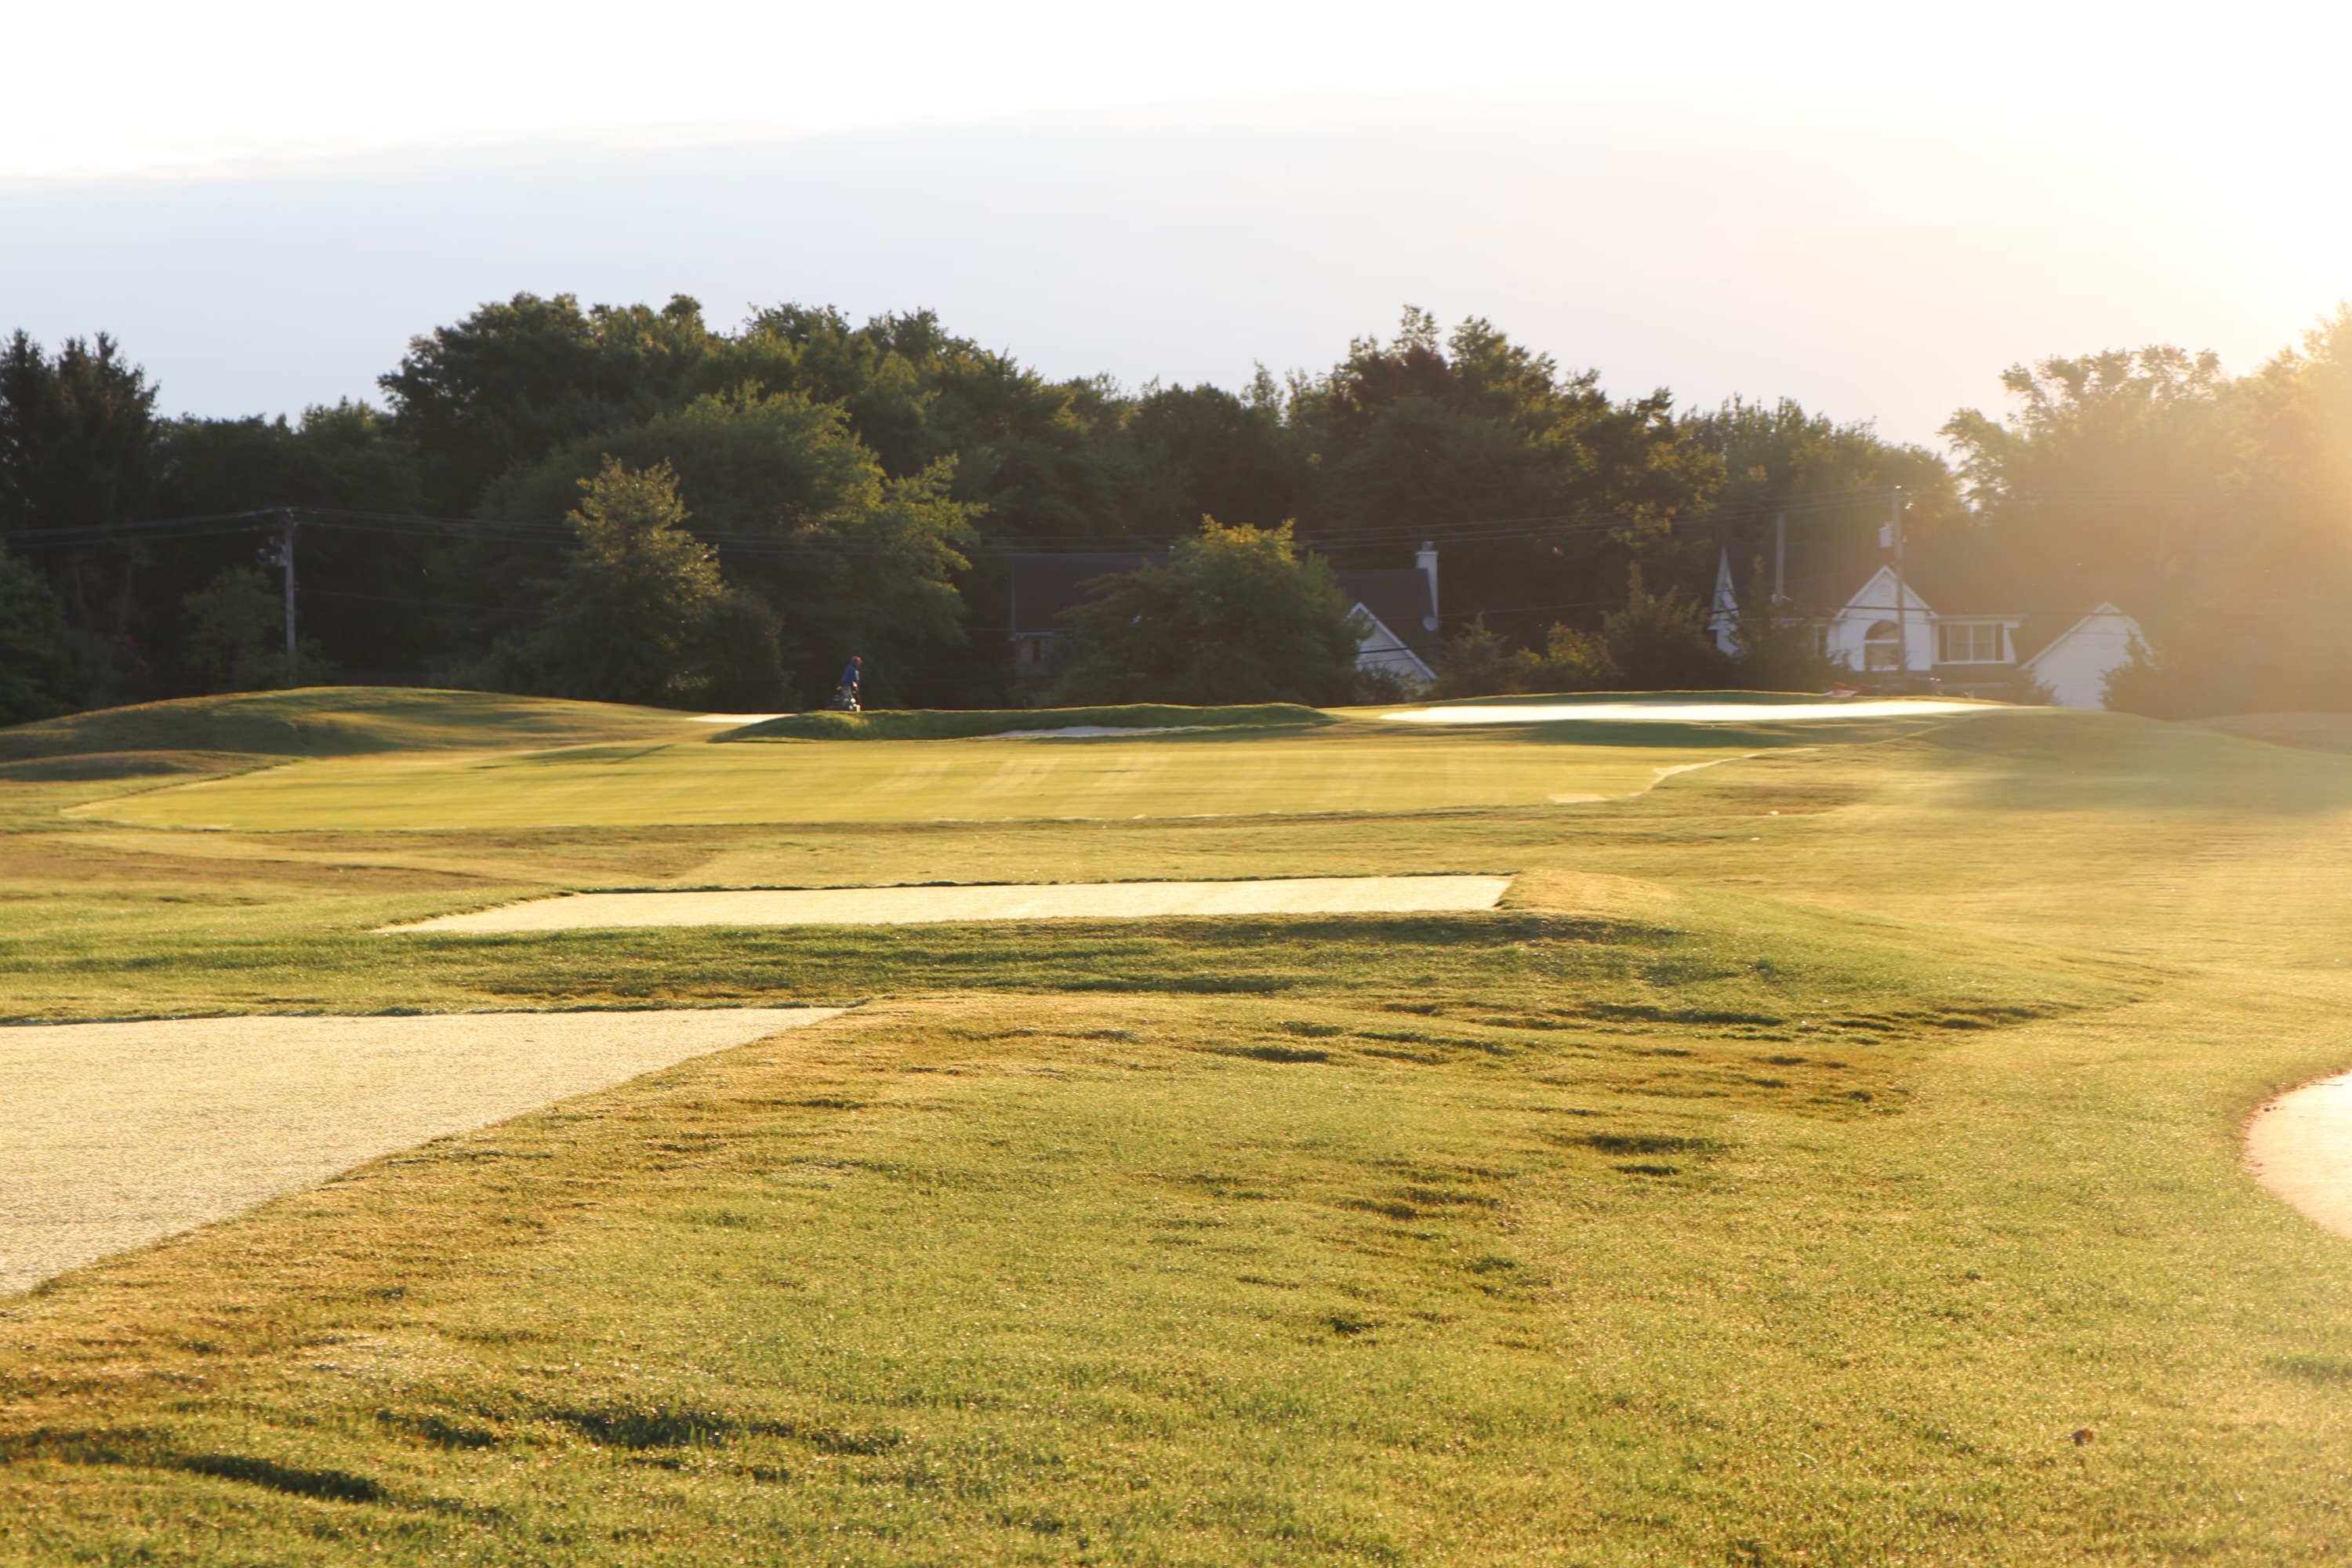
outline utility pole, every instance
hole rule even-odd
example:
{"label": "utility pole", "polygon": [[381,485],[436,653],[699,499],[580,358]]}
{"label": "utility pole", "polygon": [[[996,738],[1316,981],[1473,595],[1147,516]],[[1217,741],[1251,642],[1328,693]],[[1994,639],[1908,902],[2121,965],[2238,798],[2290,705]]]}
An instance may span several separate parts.
{"label": "utility pole", "polygon": [[[1898,485],[1891,492],[1890,528],[1894,550],[1897,604],[1898,651],[1901,687],[1906,693],[1909,687],[1910,667],[1907,631],[1907,590],[1906,577],[1903,531],[1904,491]],[[289,580],[290,595],[291,570],[290,543],[289,549]]]}
{"label": "utility pole", "polygon": [[287,678],[287,686],[290,689],[299,684],[296,553],[297,518],[289,509],[280,513],[280,527],[274,563],[282,567]]}

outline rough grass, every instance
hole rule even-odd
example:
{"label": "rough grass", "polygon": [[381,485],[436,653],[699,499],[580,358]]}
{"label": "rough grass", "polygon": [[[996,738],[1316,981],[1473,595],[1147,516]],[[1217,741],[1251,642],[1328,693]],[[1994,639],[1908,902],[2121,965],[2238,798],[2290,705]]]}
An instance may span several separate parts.
{"label": "rough grass", "polygon": [[[1607,806],[1171,822],[191,835],[78,823],[58,809],[123,784],[0,784],[0,960],[16,1016],[244,1008],[868,999],[856,1015],[380,1163],[222,1226],[63,1279],[0,1316],[0,1554],[28,1562],[1892,1563],[2339,1562],[2352,1250],[2269,1200],[2236,1167],[2236,1119],[2273,1089],[2344,1066],[2345,932],[2352,919],[2352,763],[2119,717],[2017,714],[1865,746],[1780,752]],[[1162,875],[1511,869],[1515,904],[1481,917],[756,933],[715,931],[387,942],[362,926],[553,888]]]}

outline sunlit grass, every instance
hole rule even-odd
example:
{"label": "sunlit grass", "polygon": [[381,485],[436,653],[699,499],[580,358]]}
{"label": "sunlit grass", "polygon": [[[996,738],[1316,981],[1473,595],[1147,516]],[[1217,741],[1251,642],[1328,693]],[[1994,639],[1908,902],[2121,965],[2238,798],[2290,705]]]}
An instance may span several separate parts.
{"label": "sunlit grass", "polygon": [[1347,729],[1252,734],[1243,731],[1090,740],[631,744],[477,759],[443,759],[427,754],[304,761],[257,773],[147,792],[90,807],[84,815],[149,826],[283,830],[890,822],[1418,811],[1622,796],[1650,787],[1664,770],[1739,755],[1730,745],[1666,749],[1545,743],[1521,737],[1430,737]]}
{"label": "sunlit grass", "polygon": [[[2238,1170],[2236,1121],[2273,1089],[2345,1065],[2352,761],[2120,718],[2024,714],[1687,773],[1627,803],[1297,818],[190,834],[59,819],[58,807],[120,784],[0,784],[0,962],[14,1017],[231,1010],[862,1002],[847,1017],[394,1159],[179,1242],[73,1274],[0,1315],[0,1540],[22,1561],[640,1563],[2321,1563],[2339,1560],[2352,1250],[2272,1202]],[[1436,870],[1514,872],[1508,907],[1473,916],[378,939],[369,926],[560,888]]]}

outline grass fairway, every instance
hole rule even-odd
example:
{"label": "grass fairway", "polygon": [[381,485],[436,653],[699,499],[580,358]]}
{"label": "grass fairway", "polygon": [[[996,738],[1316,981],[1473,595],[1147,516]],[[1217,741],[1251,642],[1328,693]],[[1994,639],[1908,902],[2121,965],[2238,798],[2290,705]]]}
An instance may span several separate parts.
{"label": "grass fairway", "polygon": [[[0,1307],[0,1558],[35,1563],[2267,1563],[2341,1562],[2352,1438],[2352,1249],[2271,1200],[2239,1168],[2237,1122],[2275,1089],[2351,1065],[2352,757],[2121,717],[2036,711],[1784,747],[1595,805],[1414,796],[1400,760],[1395,805],[1297,806],[1317,756],[1383,756],[1365,727],[1114,742],[845,742],[858,755],[1042,755],[1080,801],[1089,758],[1224,758],[1228,816],[1015,812],[998,821],[632,819],[583,827],[531,770],[386,755],[346,786],[380,818],[304,826],[287,795],[233,831],[184,833],[129,812],[347,766],[320,762],[186,788],[106,779],[0,781],[0,966],[15,1018],[330,1009],[856,1003],[842,1018],[389,1159],[178,1241],[86,1268]],[[1469,914],[379,938],[372,927],[564,889],[1501,871],[1517,878],[1503,909]],[[1499,765],[1476,731],[1400,738],[1429,774]],[[396,780],[477,781],[482,826],[402,802]],[[819,745],[677,745],[654,754],[807,756]],[[1643,782],[1681,750],[1611,747]],[[1571,750],[1538,733],[1516,743],[1544,767]]]}
{"label": "grass fairway", "polygon": [[1686,746],[1582,745],[1514,734],[1437,735],[1350,724],[1316,730],[1235,731],[1103,739],[808,742],[614,745],[475,757],[425,752],[311,761],[107,801],[84,814],[148,826],[310,830],[993,821],[1030,818],[1144,818],[1231,815],[1409,812],[1626,796],[1649,787],[1667,770],[1744,755],[1738,742]]}

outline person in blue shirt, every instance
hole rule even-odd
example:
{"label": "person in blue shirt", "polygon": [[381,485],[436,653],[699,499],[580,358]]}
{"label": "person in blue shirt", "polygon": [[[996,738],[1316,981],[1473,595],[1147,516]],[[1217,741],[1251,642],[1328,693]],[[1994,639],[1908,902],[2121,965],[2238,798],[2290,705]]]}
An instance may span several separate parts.
{"label": "person in blue shirt", "polygon": [[862,707],[860,700],[861,694],[862,656],[853,656],[842,674],[839,684],[839,694],[848,700],[849,704]]}

